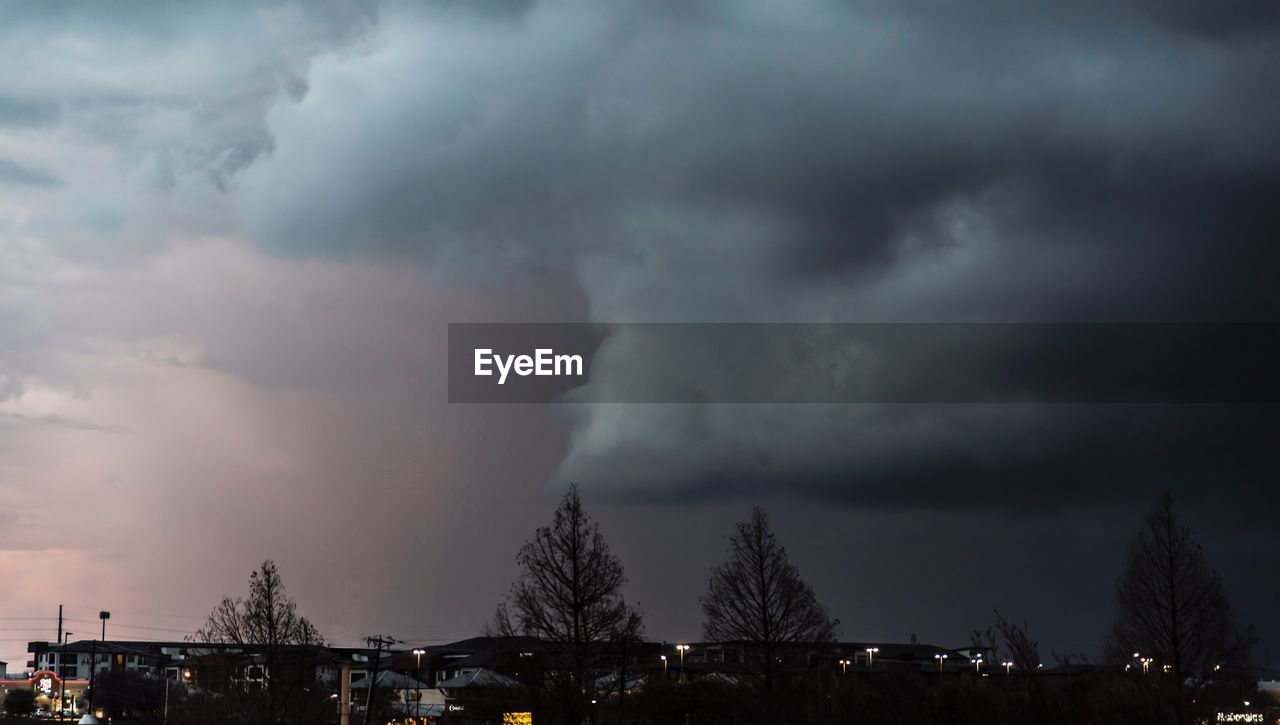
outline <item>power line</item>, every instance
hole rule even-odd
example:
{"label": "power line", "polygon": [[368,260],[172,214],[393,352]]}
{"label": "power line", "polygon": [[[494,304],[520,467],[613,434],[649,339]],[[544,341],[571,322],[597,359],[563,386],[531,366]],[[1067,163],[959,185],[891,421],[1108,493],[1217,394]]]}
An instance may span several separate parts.
{"label": "power line", "polygon": [[[113,621],[110,625],[111,629],[125,628],[126,629],[139,629],[152,631],[169,632],[189,634],[193,633],[194,629],[180,629],[131,624],[125,623],[118,623]],[[97,624],[89,620],[69,619],[67,620],[81,623]]]}

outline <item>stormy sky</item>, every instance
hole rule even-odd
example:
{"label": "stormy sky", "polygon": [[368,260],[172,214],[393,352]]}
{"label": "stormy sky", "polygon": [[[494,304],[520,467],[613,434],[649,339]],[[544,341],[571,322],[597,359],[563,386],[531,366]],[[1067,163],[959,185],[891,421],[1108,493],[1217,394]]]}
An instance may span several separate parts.
{"label": "stormy sky", "polygon": [[[515,574],[514,553],[575,480],[626,568],[651,639],[696,639],[708,569],[724,556],[723,535],[757,503],[768,508],[793,558],[851,639],[963,643],[998,610],[1030,624],[1044,651],[1096,653],[1111,617],[1111,585],[1145,507],[1172,488],[1244,619],[1260,629],[1259,663],[1280,666],[1280,543],[1276,409],[1266,405],[448,405],[445,325],[463,321],[718,322],[1279,322],[1280,7],[1271,2],[1076,2],[1052,8],[1017,2],[549,2],[0,4],[0,657],[21,670],[27,640],[50,639],[58,603],[67,605],[72,632],[91,634],[98,609],[113,610],[109,637],[166,640],[191,632],[222,594],[239,592],[260,560],[274,557],[302,610],[339,644],[382,632],[418,645],[476,635]],[[609,354],[593,369],[591,386],[666,373],[671,357]]]}

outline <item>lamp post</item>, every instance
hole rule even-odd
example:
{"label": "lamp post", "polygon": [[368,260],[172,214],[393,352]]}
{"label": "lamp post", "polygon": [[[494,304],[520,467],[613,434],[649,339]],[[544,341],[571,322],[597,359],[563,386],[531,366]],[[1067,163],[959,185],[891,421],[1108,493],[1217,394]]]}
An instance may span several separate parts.
{"label": "lamp post", "polygon": [[939,653],[934,655],[934,657],[938,664],[938,669],[940,673],[942,673],[945,660],[950,656],[944,653]]}
{"label": "lamp post", "polygon": [[1134,652],[1133,655],[1134,659],[1138,660],[1142,667],[1143,674],[1148,674],[1150,665],[1153,661],[1153,658],[1149,657],[1142,657],[1139,652]]}
{"label": "lamp post", "polygon": [[[91,652],[89,693],[88,700],[88,709],[92,714],[95,691],[94,686],[97,666],[96,659],[96,650],[98,640],[95,639]],[[106,623],[110,616],[110,611],[99,611],[99,617],[102,623],[102,638],[105,646],[105,629]]]}
{"label": "lamp post", "polygon": [[421,691],[420,668],[420,659],[422,655],[426,653],[424,649],[420,648],[415,648],[412,652],[415,656],[415,708],[414,706],[415,719],[421,712]]}
{"label": "lamp post", "polygon": [[668,679],[668,658],[666,654],[661,654],[660,657],[662,664],[664,672],[664,681]]}
{"label": "lamp post", "polygon": [[680,659],[680,675],[679,680],[684,681],[684,663],[686,650],[689,650],[690,646],[686,644],[677,644],[676,648],[679,653]]}
{"label": "lamp post", "polygon": [[[165,697],[163,715],[163,722],[167,724],[167,716],[169,700],[169,689],[170,691],[169,679],[166,672],[165,679]],[[184,681],[189,681],[191,676],[190,670],[183,670],[180,675]]]}
{"label": "lamp post", "polygon": [[1011,669],[1014,664],[1012,661],[1007,660],[1000,663],[1006,669],[1006,675],[1010,674]]}
{"label": "lamp post", "polygon": [[974,657],[975,672],[980,672],[980,668],[982,663],[982,654],[980,653]]}
{"label": "lamp post", "polygon": [[850,663],[849,659],[840,659],[839,662],[842,668],[842,674],[847,674],[847,668]]}
{"label": "lamp post", "polygon": [[866,651],[868,656],[867,664],[869,670],[873,668],[874,662],[874,658],[876,654],[881,650],[876,646],[866,647]]}

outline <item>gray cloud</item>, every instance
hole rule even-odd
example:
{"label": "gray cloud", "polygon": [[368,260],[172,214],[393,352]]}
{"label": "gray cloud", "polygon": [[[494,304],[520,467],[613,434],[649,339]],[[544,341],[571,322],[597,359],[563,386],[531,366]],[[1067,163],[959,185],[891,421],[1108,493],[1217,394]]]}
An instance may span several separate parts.
{"label": "gray cloud", "polygon": [[39,187],[54,187],[61,186],[61,182],[53,175],[44,171],[27,167],[20,164],[11,159],[0,158],[0,183],[6,183]]}
{"label": "gray cloud", "polygon": [[[608,5],[548,1],[510,23],[391,6],[369,53],[322,59],[313,66],[305,99],[276,106],[268,122],[275,149],[240,175],[242,201],[254,240],[285,255],[424,259],[439,267],[474,271],[529,260],[574,271],[595,321],[1030,321],[1275,320],[1280,314],[1273,278],[1280,160],[1277,52],[1278,17],[1272,5],[1253,2],[1218,11],[1194,3],[1087,3],[1048,9],[1003,1],[952,7],[906,3]],[[1239,511],[1276,500],[1270,485],[1277,461],[1264,442],[1277,430],[1271,408],[975,407],[668,406],[581,407],[566,411],[573,438],[555,476],[621,502],[685,503],[764,498],[781,507],[796,497],[881,512],[962,511],[989,527],[1011,513],[1139,508],[1157,489],[1174,488],[1217,527],[1233,519],[1262,532],[1267,522]],[[649,358],[620,356],[595,370],[595,387],[674,372]]]}
{"label": "gray cloud", "polygon": [[0,127],[7,126],[40,126],[49,124],[57,120],[59,116],[58,107],[50,101],[30,102],[23,99],[5,95],[0,95]]}
{"label": "gray cloud", "polygon": [[[1280,122],[1280,104],[1260,90],[1277,82],[1276,15],[1264,4],[1244,6],[1210,18],[1192,5],[1093,4],[1045,13],[1002,1],[947,11],[902,3],[816,4],[783,13],[768,4],[595,5],[540,3],[514,23],[392,7],[369,53],[327,58],[314,65],[306,98],[277,105],[268,122],[276,148],[241,176],[243,203],[257,241],[288,254],[427,258],[431,264],[484,266],[529,259],[575,270],[595,320],[1273,320],[1280,311],[1272,277],[1280,144],[1269,130]],[[1160,413],[1058,410],[1008,411],[805,409],[796,407],[726,412],[669,407],[578,410],[573,441],[560,473],[627,496],[727,495],[777,487],[843,502],[928,506],[1070,499],[1070,485],[1103,459],[1112,465],[1097,492],[1128,497],[1229,467],[1270,423],[1266,414],[1251,413],[1252,434],[1151,463],[1161,440],[1198,425]],[[665,358],[614,356],[596,370],[595,387],[665,373]],[[1243,473],[1246,496],[1266,466]],[[953,494],[981,480],[989,495]],[[1217,430],[1214,412],[1199,420],[1205,431]]]}
{"label": "gray cloud", "polygon": [[66,418],[62,416],[52,414],[37,416],[29,416],[11,413],[0,413],[0,417],[21,424],[29,424],[58,426],[78,430],[108,433],[127,433],[131,431],[128,427],[117,425],[96,423]]}

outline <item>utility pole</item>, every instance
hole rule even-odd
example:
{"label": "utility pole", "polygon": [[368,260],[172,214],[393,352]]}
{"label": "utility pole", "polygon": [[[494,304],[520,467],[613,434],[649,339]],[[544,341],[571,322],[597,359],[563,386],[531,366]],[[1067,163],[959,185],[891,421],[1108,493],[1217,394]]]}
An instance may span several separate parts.
{"label": "utility pole", "polygon": [[378,671],[383,646],[389,647],[395,643],[394,639],[381,635],[366,637],[366,643],[370,646],[376,648],[373,666],[366,698],[366,706],[364,720],[364,725],[369,725],[371,716],[374,693],[376,687]]}
{"label": "utility pole", "polygon": [[351,667],[348,662],[343,662],[340,667],[340,688],[339,711],[339,721],[340,725],[350,725],[350,708],[351,702],[350,683]]}
{"label": "utility pole", "polygon": [[67,642],[73,633],[67,631],[63,637],[62,647],[59,656],[59,667],[58,671],[60,683],[58,718],[60,721],[65,719],[65,662]]}
{"label": "utility pole", "polygon": [[[60,603],[59,608],[57,631],[57,640],[59,645],[63,645],[63,605]],[[61,646],[58,655],[58,665],[55,671],[59,676],[59,681],[63,680],[62,676],[63,670],[61,669],[63,665],[65,656],[65,646]],[[61,690],[60,699],[65,695],[65,682]],[[62,720],[61,707],[62,703],[60,701],[59,706],[59,719]]]}

